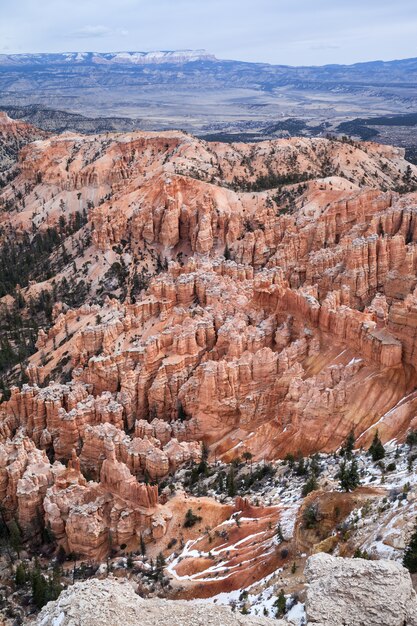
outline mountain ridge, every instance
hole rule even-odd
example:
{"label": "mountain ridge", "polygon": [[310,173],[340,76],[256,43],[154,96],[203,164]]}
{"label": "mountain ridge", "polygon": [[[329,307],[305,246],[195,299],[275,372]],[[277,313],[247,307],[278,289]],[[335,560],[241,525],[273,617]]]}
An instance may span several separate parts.
{"label": "mountain ridge", "polygon": [[73,63],[79,64],[102,63],[106,64],[117,63],[123,64],[174,63],[182,63],[205,60],[216,61],[215,57],[202,49],[197,50],[185,49],[183,50],[130,51],[108,52],[81,52],[43,53],[22,53],[6,55],[0,55],[0,65],[41,65],[43,61],[50,63],[57,64],[62,63],[66,64]]}

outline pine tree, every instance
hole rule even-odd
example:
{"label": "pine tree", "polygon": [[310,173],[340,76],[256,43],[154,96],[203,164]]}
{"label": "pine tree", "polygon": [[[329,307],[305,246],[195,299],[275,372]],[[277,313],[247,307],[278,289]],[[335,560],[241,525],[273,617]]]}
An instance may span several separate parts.
{"label": "pine tree", "polygon": [[311,458],[310,467],[310,472],[317,478],[321,472],[321,468],[319,462],[319,456],[318,454],[314,454]]}
{"label": "pine tree", "polygon": [[368,452],[371,456],[374,462],[381,460],[385,457],[385,450],[379,437],[378,430],[375,433],[374,438]]}
{"label": "pine tree", "polygon": [[191,508],[189,509],[188,509],[185,516],[184,527],[189,528],[193,527],[197,522],[201,521],[201,516],[198,516],[194,514]]}
{"label": "pine tree", "polygon": [[159,552],[156,559],[156,569],[161,570],[165,567],[166,563],[165,557],[164,556],[162,552]]}
{"label": "pine tree", "polygon": [[295,472],[297,476],[305,476],[307,473],[307,468],[303,457],[300,455],[298,458],[298,462],[295,468]]}
{"label": "pine tree", "polygon": [[47,601],[47,582],[45,578],[41,573],[40,568],[37,563],[33,572],[32,573],[32,598],[34,603],[39,609],[42,608]]}
{"label": "pine tree", "polygon": [[344,443],[341,448],[339,452],[340,456],[344,457],[348,460],[350,460],[352,456],[352,453],[354,448],[355,438],[353,429],[352,429],[346,438]]}
{"label": "pine tree", "polygon": [[285,614],[286,610],[286,600],[285,596],[284,591],[282,588],[281,590],[276,601],[274,602],[274,606],[276,610],[276,616],[277,618],[281,617]]}
{"label": "pine tree", "polygon": [[417,572],[417,522],[416,522],[413,533],[407,546],[404,553],[403,560],[403,565],[412,573]]}
{"label": "pine tree", "polygon": [[302,496],[305,497],[310,493],[318,489],[318,484],[317,479],[315,473],[313,473],[307,480],[304,485],[302,489]]}
{"label": "pine tree", "polygon": [[357,462],[356,459],[353,458],[349,466],[344,459],[341,465],[337,477],[340,482],[340,486],[343,490],[347,492],[355,490],[360,484],[360,480]]}
{"label": "pine tree", "polygon": [[16,521],[12,520],[9,525],[10,543],[11,546],[16,553],[19,559],[20,557],[20,551],[22,548],[22,538],[20,529]]}
{"label": "pine tree", "polygon": [[280,543],[284,542],[284,537],[282,529],[281,524],[279,523],[276,530],[276,535]]}
{"label": "pine tree", "polygon": [[227,493],[229,497],[234,497],[236,494],[235,476],[234,469],[233,465],[231,464],[229,469],[229,473],[227,477],[226,485],[227,489]]}
{"label": "pine tree", "polygon": [[26,571],[24,566],[21,562],[17,567],[15,575],[15,582],[16,586],[20,587],[21,586],[26,582]]}
{"label": "pine tree", "polygon": [[417,430],[412,430],[407,434],[406,443],[411,447],[409,448],[415,447],[413,446],[417,444]]}

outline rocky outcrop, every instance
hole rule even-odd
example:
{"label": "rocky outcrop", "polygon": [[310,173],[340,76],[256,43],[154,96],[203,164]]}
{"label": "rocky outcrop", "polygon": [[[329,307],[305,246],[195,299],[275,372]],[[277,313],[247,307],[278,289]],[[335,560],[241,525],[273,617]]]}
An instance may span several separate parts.
{"label": "rocky outcrop", "polygon": [[43,502],[47,489],[54,482],[53,470],[45,453],[37,448],[32,440],[19,431],[13,439],[0,444],[0,500],[4,517],[8,520],[15,519],[21,528],[25,537],[37,535],[41,531],[43,520]]}
{"label": "rocky outcrop", "polygon": [[27,144],[37,140],[46,138],[49,134],[25,122],[12,119],[3,111],[0,111],[0,172],[2,172],[14,164],[18,159],[18,155],[21,148]]}
{"label": "rocky outcrop", "polygon": [[158,623],[162,626],[175,626],[180,623],[184,626],[214,626],[220,624],[224,626],[285,626],[285,621],[258,617],[244,616],[237,612],[233,613],[229,607],[178,601],[169,601],[157,599],[143,599],[135,593],[133,585],[129,581],[111,578],[103,580],[93,579],[75,584],[61,593],[59,599],[49,603],[43,608],[36,621],[36,626],[52,626],[58,624],[62,626],[118,626],[121,622],[127,626],[135,626],[139,623],[143,626],[153,626]]}
{"label": "rocky outcrop", "polygon": [[309,557],[305,571],[308,584],[307,590],[306,607],[308,624],[320,626],[340,626],[345,623],[354,626],[402,626],[407,625],[412,626],[417,624],[417,599],[408,571],[400,565],[391,561],[372,561],[360,559],[350,559],[336,558],[324,553],[320,553]]}
{"label": "rocky outcrop", "polygon": [[80,471],[80,462],[74,452],[67,468],[60,467],[56,470],[54,484],[47,490],[43,505],[45,512],[45,521],[50,527],[58,543],[67,551],[97,562],[105,558],[112,546],[133,549],[137,549],[141,540],[145,542],[162,537],[165,533],[171,514],[158,505],[158,487],[138,482],[130,472],[126,465],[116,460],[113,441],[109,440],[106,444],[106,458],[101,467],[100,482],[87,482]]}

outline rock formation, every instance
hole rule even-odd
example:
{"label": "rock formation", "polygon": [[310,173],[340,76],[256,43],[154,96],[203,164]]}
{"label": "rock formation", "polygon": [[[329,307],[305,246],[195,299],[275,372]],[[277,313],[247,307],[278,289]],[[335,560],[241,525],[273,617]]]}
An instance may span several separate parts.
{"label": "rock formation", "polygon": [[101,559],[112,543],[132,545],[143,535],[154,538],[164,534],[169,516],[158,504],[157,486],[145,484],[165,478],[186,464],[200,461],[203,441],[212,457],[230,461],[246,449],[258,460],[337,449],[353,427],[358,445],[368,445],[377,427],[383,441],[404,438],[409,428],[416,426],[417,306],[417,197],[411,191],[417,180],[417,167],[407,163],[401,149],[338,140],[297,138],[250,144],[208,143],[174,131],[170,132],[82,136],[68,133],[35,141],[22,149],[13,182],[1,189],[0,246],[9,232],[18,240],[25,233],[56,231],[59,241],[48,257],[48,272],[31,274],[19,292],[25,320],[40,297],[50,303],[48,322],[42,321],[34,352],[27,362],[28,384],[11,387],[9,399],[0,405],[1,483],[9,515],[18,517],[25,529],[36,516],[44,517],[65,549]]}
{"label": "rock formation", "polygon": [[[388,561],[374,561],[336,558],[320,552],[308,559],[306,570],[308,584],[306,602],[307,626],[362,626],[366,624],[370,626],[414,626],[417,622],[417,601],[408,572],[398,564]],[[145,626],[157,623],[169,626],[179,623],[189,626],[220,623],[229,626],[250,624],[288,626],[294,621],[270,619],[264,617],[244,616],[238,612],[232,613],[228,607],[207,603],[143,599],[136,595],[132,585],[126,580],[108,578],[104,580],[94,579],[77,583],[63,592],[57,601],[49,603],[41,612],[36,621],[37,626],[47,626],[58,623],[63,626],[71,624],[87,626],[104,624],[114,626],[122,621],[128,626],[136,624],[138,620]]]}
{"label": "rock formation", "polygon": [[336,558],[324,553],[319,553],[309,558],[305,572],[308,583],[307,591],[306,606],[308,624],[312,626],[340,626],[345,623],[354,626],[400,626],[417,624],[417,599],[408,571],[399,564],[389,561],[371,561],[360,559],[348,559]]}
{"label": "rock formation", "polygon": [[233,613],[229,607],[215,605],[153,599],[143,599],[136,594],[131,583],[114,578],[102,580],[95,579],[77,583],[62,593],[57,601],[49,603],[40,613],[36,622],[36,626],[52,626],[58,624],[62,626],[117,626],[122,623],[128,626],[135,626],[139,623],[143,626],[153,626],[157,624],[164,626],[175,626],[180,623],[184,626],[213,626],[221,624],[225,626],[285,626],[286,621],[256,617],[244,616],[239,613]]}

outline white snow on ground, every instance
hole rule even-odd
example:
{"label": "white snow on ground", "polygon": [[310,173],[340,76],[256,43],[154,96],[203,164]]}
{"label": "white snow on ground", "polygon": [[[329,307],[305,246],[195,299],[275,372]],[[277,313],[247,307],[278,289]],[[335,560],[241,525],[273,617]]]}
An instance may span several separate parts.
{"label": "white snow on ground", "polygon": [[[386,558],[398,561],[402,560],[404,548],[417,517],[417,473],[414,469],[414,463],[417,470],[417,445],[414,450],[405,444],[398,446],[395,440],[385,445],[386,454],[381,463],[373,463],[366,451],[355,451],[362,486],[376,488],[376,492],[370,492],[369,497],[342,522],[342,526],[348,531],[351,545],[367,552],[373,558]],[[280,507],[279,522],[283,536],[287,541],[293,537],[296,518],[303,500],[301,490],[306,478],[289,469],[285,463],[279,461],[274,464],[276,471],[275,476],[267,478],[252,496],[252,502]],[[228,593],[222,593],[203,601],[233,605],[236,611],[243,611],[253,615],[264,615],[275,616],[276,609],[274,605],[281,588],[276,576],[281,570],[277,571],[246,588]],[[260,531],[244,538],[231,545],[224,543],[207,553],[195,549],[200,539],[188,542],[181,553],[173,557],[167,568],[168,572],[179,581],[196,580],[200,582],[226,579],[236,571],[223,560],[208,567],[205,571],[189,576],[179,576],[175,570],[180,561],[188,556],[200,557],[221,556],[226,552],[232,552],[253,539],[262,540]],[[318,480],[329,491],[340,490],[337,474],[343,459],[337,454],[319,455],[318,462],[321,470]],[[304,604],[288,595],[286,618],[296,626],[305,624]],[[264,555],[275,550],[280,542],[278,533],[264,541]],[[235,522],[240,512],[221,524],[226,529]],[[241,517],[240,523],[250,522],[253,518]]]}

